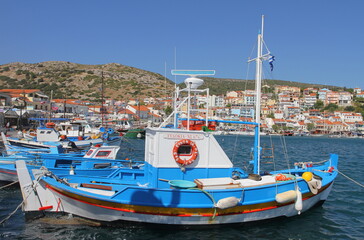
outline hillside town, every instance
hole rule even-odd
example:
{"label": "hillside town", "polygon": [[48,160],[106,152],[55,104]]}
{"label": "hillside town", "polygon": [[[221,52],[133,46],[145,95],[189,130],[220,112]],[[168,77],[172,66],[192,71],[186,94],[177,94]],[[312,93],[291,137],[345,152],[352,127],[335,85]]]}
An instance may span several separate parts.
{"label": "hillside town", "polygon": [[[306,135],[319,136],[323,135],[352,137],[364,135],[364,125],[362,113],[356,111],[356,100],[364,99],[364,91],[359,88],[355,88],[350,91],[335,91],[325,88],[321,89],[311,88],[302,89],[298,87],[284,86],[277,86],[273,89],[266,85],[261,99],[262,103],[261,113],[262,119],[261,131],[265,134]],[[103,104],[75,99],[55,99],[38,89],[0,89],[0,126],[4,128],[22,129],[32,127],[32,120],[42,118],[77,119],[86,119],[92,121],[104,121],[108,124],[116,125],[121,122],[129,122],[138,127],[159,126],[173,110],[173,97],[155,98],[149,97],[142,99],[131,99],[124,101],[104,98]],[[255,100],[255,90],[245,90],[243,91],[228,91],[225,95],[195,96],[193,103],[195,108],[208,108],[208,116],[210,120],[216,119],[253,121]],[[231,125],[220,125],[215,129],[232,134],[248,134],[254,130],[250,124],[236,126]],[[206,119],[206,112],[195,114],[194,118]]]}

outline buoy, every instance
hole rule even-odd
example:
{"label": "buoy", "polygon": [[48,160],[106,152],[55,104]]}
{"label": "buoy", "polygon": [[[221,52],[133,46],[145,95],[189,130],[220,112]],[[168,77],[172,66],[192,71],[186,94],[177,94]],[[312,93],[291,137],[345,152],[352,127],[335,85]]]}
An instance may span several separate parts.
{"label": "buoy", "polygon": [[277,202],[282,204],[290,202],[295,200],[297,197],[296,191],[292,190],[287,191],[282,193],[277,194],[276,196],[276,200]]}
{"label": "buoy", "polygon": [[310,190],[313,194],[317,194],[319,189],[322,187],[322,183],[321,180],[313,179],[309,182],[308,181],[308,185],[310,189]]}
{"label": "buoy", "polygon": [[312,172],[305,172],[302,174],[302,178],[308,182],[312,180],[313,176]]}
{"label": "buoy", "polygon": [[51,122],[47,122],[49,123],[46,123],[46,128],[54,128],[55,127],[55,123]]}
{"label": "buoy", "polygon": [[71,175],[75,175],[74,169],[72,165],[71,166],[69,174]]}
{"label": "buoy", "polygon": [[297,187],[296,192],[296,194],[297,196],[295,204],[295,208],[298,212],[298,214],[299,216],[301,212],[303,207],[302,198],[302,194]]}
{"label": "buoy", "polygon": [[241,200],[235,197],[229,197],[221,199],[217,202],[216,207],[221,209],[225,209],[237,206],[240,201]]}

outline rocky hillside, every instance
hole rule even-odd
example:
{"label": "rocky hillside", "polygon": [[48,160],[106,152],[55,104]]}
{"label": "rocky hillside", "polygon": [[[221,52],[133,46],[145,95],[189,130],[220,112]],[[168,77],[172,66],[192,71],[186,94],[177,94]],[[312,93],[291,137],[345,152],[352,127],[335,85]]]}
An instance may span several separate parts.
{"label": "rocky hillside", "polygon": [[[17,63],[13,63],[0,65],[0,89],[10,88],[19,89],[39,89],[50,96],[53,89],[53,98],[75,98],[83,100],[100,101],[101,97],[102,79],[102,74],[104,81],[104,90],[105,98],[112,98],[118,100],[127,100],[133,98],[158,97],[171,96],[174,86],[173,82],[159,74],[115,63],[100,65],[88,65],[65,62],[44,62],[35,64]],[[239,90],[254,89],[254,80],[248,80],[213,78],[204,78],[205,83],[201,88],[210,88],[210,94],[220,95],[224,94],[228,91]],[[279,85],[296,86],[301,88],[314,87],[318,88],[327,87],[334,90],[341,89],[337,87],[309,84],[288,81],[274,80],[264,80],[262,85],[270,85],[266,90],[272,91],[274,87]],[[183,83],[179,85],[183,88],[186,86]]]}
{"label": "rocky hillside", "polygon": [[133,98],[149,96],[154,97],[161,97],[171,93],[173,90],[174,84],[163,76],[159,74],[115,63],[100,65],[86,65],[67,62],[43,62],[34,64],[18,63],[11,63],[0,66],[0,88],[39,89],[50,95],[52,89],[54,98],[76,98],[84,100],[96,100],[101,98],[102,80],[102,74],[104,81],[104,91],[105,97],[121,100],[125,100]]}

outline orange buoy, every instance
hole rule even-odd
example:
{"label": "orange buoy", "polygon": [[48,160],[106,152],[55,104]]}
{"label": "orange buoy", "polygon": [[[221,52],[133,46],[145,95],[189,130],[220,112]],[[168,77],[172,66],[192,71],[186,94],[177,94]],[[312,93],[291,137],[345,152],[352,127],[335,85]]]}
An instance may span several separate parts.
{"label": "orange buoy", "polygon": [[51,122],[47,122],[49,123],[46,123],[46,127],[49,128],[54,128],[55,127],[55,123]]}

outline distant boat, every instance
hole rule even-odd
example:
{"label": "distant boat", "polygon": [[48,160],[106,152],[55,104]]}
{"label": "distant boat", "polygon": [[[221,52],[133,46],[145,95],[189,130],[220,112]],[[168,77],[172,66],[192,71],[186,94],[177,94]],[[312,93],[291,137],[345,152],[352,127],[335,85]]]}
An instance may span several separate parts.
{"label": "distant boat", "polygon": [[86,153],[58,154],[51,154],[44,151],[36,153],[33,149],[12,149],[18,152],[11,155],[0,157],[0,181],[5,181],[10,182],[17,181],[18,179],[15,163],[18,160],[24,160],[29,170],[45,167],[54,174],[73,174],[85,176],[85,175],[98,176],[106,176],[112,173],[115,169],[120,168],[125,166],[129,167],[130,161],[124,160],[115,160],[120,147],[118,146],[105,146],[97,145],[91,147]]}
{"label": "distant boat", "polygon": [[124,138],[139,139],[144,139],[145,137],[145,131],[147,130],[140,128],[132,128],[134,129],[130,129],[124,134],[123,135]]}
{"label": "distant boat", "polygon": [[101,144],[105,142],[110,143],[118,142],[122,139],[118,136],[111,136],[115,132],[111,129],[107,129],[101,128],[99,135],[83,136],[73,136],[67,137],[67,135],[64,135],[55,129],[55,124],[53,125],[47,123],[46,127],[37,127],[35,136],[31,139],[28,137],[27,139],[23,138],[7,137],[7,141],[12,145],[21,147],[32,148],[36,148],[49,149],[49,145],[60,145],[66,149],[84,149],[90,147],[90,145]]}
{"label": "distant boat", "polygon": [[281,134],[284,136],[294,136],[294,135],[293,131],[285,131]]}

